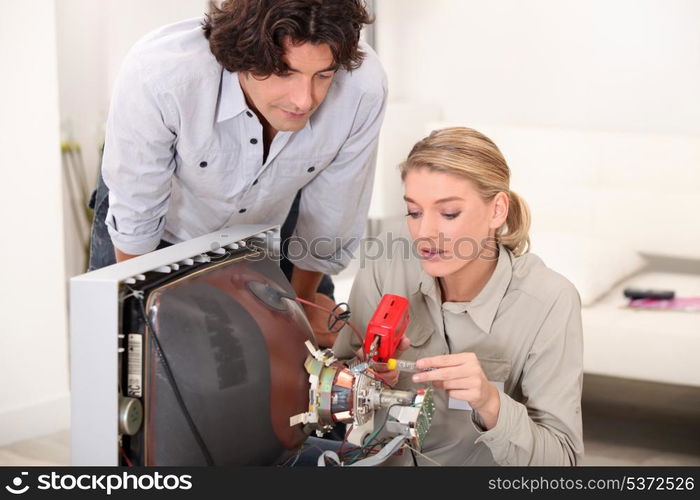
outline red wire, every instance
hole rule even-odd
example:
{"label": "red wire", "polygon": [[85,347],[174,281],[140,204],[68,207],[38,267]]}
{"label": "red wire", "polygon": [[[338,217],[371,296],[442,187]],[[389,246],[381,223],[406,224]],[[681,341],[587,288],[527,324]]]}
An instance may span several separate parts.
{"label": "red wire", "polygon": [[376,377],[386,385],[390,387],[392,387],[387,381],[385,378],[380,375],[375,371],[372,371],[373,376]]}
{"label": "red wire", "polygon": [[345,445],[346,445],[349,435],[352,430],[354,424],[350,424],[346,433],[345,434],[344,438],[341,443],[341,445],[339,449],[338,454],[341,458],[342,459],[343,450]]}
{"label": "red wire", "polygon": [[133,465],[132,463],[127,456],[123,448],[120,448],[120,451],[127,465],[127,466],[132,467]]}

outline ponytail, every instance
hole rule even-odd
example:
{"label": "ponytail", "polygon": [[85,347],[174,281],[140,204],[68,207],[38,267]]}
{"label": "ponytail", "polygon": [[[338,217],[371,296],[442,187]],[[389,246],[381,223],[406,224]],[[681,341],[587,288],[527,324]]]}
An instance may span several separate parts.
{"label": "ponytail", "polygon": [[530,243],[529,232],[531,220],[530,213],[527,203],[518,195],[511,190],[509,194],[510,203],[505,225],[500,228],[497,232],[497,240],[512,252],[516,257],[528,252],[530,248]]}

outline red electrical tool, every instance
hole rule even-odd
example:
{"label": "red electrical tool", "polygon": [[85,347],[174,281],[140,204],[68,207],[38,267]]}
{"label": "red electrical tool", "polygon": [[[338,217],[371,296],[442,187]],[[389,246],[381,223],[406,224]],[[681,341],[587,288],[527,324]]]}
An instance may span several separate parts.
{"label": "red electrical tool", "polygon": [[403,336],[409,321],[409,302],[405,297],[389,294],[384,294],[367,327],[363,348],[366,355],[375,361],[384,363],[392,358]]}

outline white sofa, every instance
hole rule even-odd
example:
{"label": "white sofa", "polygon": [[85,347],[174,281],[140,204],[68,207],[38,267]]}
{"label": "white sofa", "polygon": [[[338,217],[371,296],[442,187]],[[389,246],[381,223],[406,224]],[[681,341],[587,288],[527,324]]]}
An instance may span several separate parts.
{"label": "white sofa", "polygon": [[[533,217],[532,251],[541,256],[549,266],[567,277],[577,286],[582,298],[585,345],[585,369],[587,373],[678,384],[700,386],[700,312],[639,311],[626,309],[622,288],[634,285],[649,288],[675,289],[678,296],[700,296],[700,137],[486,125],[468,122],[448,123],[421,120],[430,115],[429,106],[417,106],[416,120],[406,120],[408,105],[390,105],[382,134],[372,217],[378,219],[399,215],[396,200],[402,194],[395,165],[407,154],[415,139],[433,129],[456,125],[470,126],[486,134],[501,148],[512,170],[511,188],[523,196],[530,205]],[[679,261],[671,273],[653,267],[661,256],[665,262]],[[420,125],[423,133],[415,134]]]}

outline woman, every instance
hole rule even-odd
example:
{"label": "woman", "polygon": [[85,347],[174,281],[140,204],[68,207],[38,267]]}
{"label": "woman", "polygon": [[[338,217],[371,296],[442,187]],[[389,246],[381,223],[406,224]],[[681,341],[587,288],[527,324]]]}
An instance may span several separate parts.
{"label": "woman", "polygon": [[[448,128],[434,132],[416,144],[400,168],[405,187],[408,232],[413,243],[410,253],[393,234],[366,253],[381,256],[365,263],[355,281],[349,302],[355,322],[362,332],[384,293],[398,294],[409,299],[411,322],[406,332],[411,345],[397,357],[418,361],[418,367],[427,370],[413,375],[401,373],[396,388],[417,388],[428,382],[433,383],[436,411],[417,463],[423,465],[576,465],[583,457],[581,408],[582,368],[582,334],[579,296],[571,282],[545,266],[538,257],[528,252],[529,211],[525,202],[509,189],[510,170],[495,143],[477,131],[466,128]],[[347,328],[340,333],[333,349],[340,358],[351,358],[360,345]],[[393,465],[413,463],[410,453],[387,462]]]}

